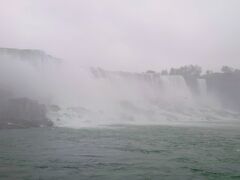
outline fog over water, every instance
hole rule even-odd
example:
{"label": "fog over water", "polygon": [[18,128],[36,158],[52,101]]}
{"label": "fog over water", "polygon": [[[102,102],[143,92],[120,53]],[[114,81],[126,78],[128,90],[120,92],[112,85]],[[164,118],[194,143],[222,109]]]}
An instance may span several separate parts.
{"label": "fog over water", "polygon": [[118,180],[122,179],[141,180],[178,179],[240,179],[240,32],[240,0],[65,0],[0,0],[0,179],[37,180],[71,180],[88,179],[101,180],[105,179]]}
{"label": "fog over water", "polygon": [[[46,106],[47,116],[58,126],[66,126],[67,122],[73,126],[119,123],[155,123],[189,121],[195,120],[199,122],[227,119],[222,115],[224,111],[239,109],[239,100],[232,102],[234,98],[229,95],[236,93],[232,85],[225,85],[229,80],[222,81],[214,76],[208,78],[200,76],[190,81],[181,75],[160,75],[161,70],[192,64],[200,65],[205,70],[211,69],[218,72],[221,66],[226,64],[239,69],[240,47],[240,38],[239,34],[240,26],[238,22],[240,2],[236,0],[226,1],[222,0],[202,1],[179,0],[161,1],[152,0],[148,1],[140,0],[114,2],[109,0],[97,1],[82,1],[70,0],[66,3],[62,0],[43,1],[13,0],[2,0],[0,8],[0,45],[1,49],[0,53],[1,63],[0,70],[1,96],[9,98],[25,98],[33,99]],[[235,121],[239,116],[229,113],[227,118]],[[144,73],[148,70],[153,70],[158,73]],[[225,91],[224,86],[230,87],[230,90]],[[231,89],[234,93],[228,93]]]}
{"label": "fog over water", "polygon": [[178,75],[162,75],[158,73],[144,72],[140,73],[119,71],[110,71],[99,68],[83,68],[78,66],[74,66],[66,61],[51,56],[41,51],[31,50],[1,49],[1,76],[0,80],[1,88],[1,92],[7,92],[6,98],[27,98],[35,100],[47,107],[47,117],[57,126],[70,127],[74,128],[104,126],[108,125],[127,124],[141,125],[152,124],[190,124],[194,123],[201,124],[217,124],[238,122],[238,113],[224,109],[215,93],[208,93],[206,79],[196,79],[195,92],[182,76]]}

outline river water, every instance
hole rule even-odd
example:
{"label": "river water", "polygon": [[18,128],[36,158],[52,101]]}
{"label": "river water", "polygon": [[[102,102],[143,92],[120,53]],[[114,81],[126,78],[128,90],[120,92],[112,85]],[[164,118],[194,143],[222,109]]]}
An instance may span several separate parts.
{"label": "river water", "polygon": [[132,179],[146,180],[155,179],[225,179],[240,179],[240,132],[238,127],[213,127],[167,126],[112,126],[114,127],[77,129],[59,128],[44,128],[34,129],[4,130],[0,130],[0,179],[7,180],[13,179],[20,180],[55,180],[107,179]]}

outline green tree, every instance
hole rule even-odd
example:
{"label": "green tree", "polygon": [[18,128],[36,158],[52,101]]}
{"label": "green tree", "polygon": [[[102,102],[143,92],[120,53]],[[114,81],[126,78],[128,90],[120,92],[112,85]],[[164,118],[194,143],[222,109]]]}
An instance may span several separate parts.
{"label": "green tree", "polygon": [[171,68],[170,73],[170,75],[181,75],[187,78],[188,77],[196,77],[194,78],[200,77],[200,76],[202,72],[202,68],[200,66],[194,65],[190,65],[188,66],[183,66],[179,68]]}
{"label": "green tree", "polygon": [[225,73],[233,73],[234,72],[234,68],[227,66],[223,66],[221,69],[222,72]]}

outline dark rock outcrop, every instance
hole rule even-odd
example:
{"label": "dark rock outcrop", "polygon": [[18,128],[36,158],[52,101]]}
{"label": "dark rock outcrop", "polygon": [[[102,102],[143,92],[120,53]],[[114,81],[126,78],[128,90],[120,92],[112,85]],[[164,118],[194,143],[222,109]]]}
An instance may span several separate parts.
{"label": "dark rock outcrop", "polygon": [[212,73],[214,74],[206,75],[204,77],[206,80],[207,84],[208,92],[212,94],[215,94],[221,102],[223,106],[229,109],[232,109],[240,112],[240,73]]}
{"label": "dark rock outcrop", "polygon": [[0,116],[0,129],[20,128],[41,127],[46,127],[53,126],[53,123],[47,118],[46,113],[47,112],[45,106],[33,100],[25,98],[19,98],[15,99],[10,99],[3,104],[3,103],[1,103]]}

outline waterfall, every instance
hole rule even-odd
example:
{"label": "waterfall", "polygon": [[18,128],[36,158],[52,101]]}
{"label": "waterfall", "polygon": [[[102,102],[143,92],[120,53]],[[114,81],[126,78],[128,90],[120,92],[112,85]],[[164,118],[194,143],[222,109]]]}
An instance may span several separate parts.
{"label": "waterfall", "polygon": [[206,97],[207,93],[207,87],[206,80],[204,79],[198,79],[197,81],[198,85],[198,89],[201,97]]}
{"label": "waterfall", "polygon": [[192,95],[190,90],[186,83],[186,82],[182,76],[174,75],[170,76],[162,76],[160,79],[161,82],[166,95],[168,99],[178,100],[183,102],[192,100]]}
{"label": "waterfall", "polygon": [[[86,69],[79,69],[77,73],[82,76],[75,79],[72,84],[68,84],[65,88],[68,95],[63,94],[59,97],[64,99],[69,100],[69,94],[72,96],[75,102],[72,100],[65,105],[58,102],[60,105],[61,110],[58,112],[51,112],[50,116],[58,126],[68,126],[72,127],[96,125],[101,124],[116,124],[129,123],[140,124],[157,123],[165,121],[168,119],[176,119],[166,111],[174,111],[183,109],[183,107],[190,107],[193,100],[191,92],[184,79],[180,76],[161,76],[158,74],[138,73],[118,72],[105,71],[100,69],[92,69],[89,71]],[[61,82],[66,85],[65,79]]]}
{"label": "waterfall", "polygon": [[[3,59],[0,68],[0,92],[9,92],[20,97],[26,97],[40,102],[48,106],[48,116],[54,123],[57,126],[82,127],[83,126],[111,124],[158,124],[164,122],[177,122],[195,119],[201,120],[205,118],[203,112],[210,113],[209,106],[207,108],[205,101],[207,92],[207,86],[204,79],[200,79],[196,80],[200,96],[196,96],[183,77],[178,75],[162,75],[154,72],[138,73],[108,71],[98,68],[85,69],[65,63],[57,66],[52,62],[54,68],[48,68],[48,63],[41,62],[39,66],[47,68],[37,68],[35,63],[31,64],[31,60],[37,61],[42,58],[47,61],[51,60],[50,56],[40,53],[40,58],[34,51],[27,55],[27,60],[22,61],[23,54],[18,56],[18,50],[12,54],[8,51],[4,51],[3,57],[0,50],[0,55]],[[13,59],[13,61],[8,60]]]}

